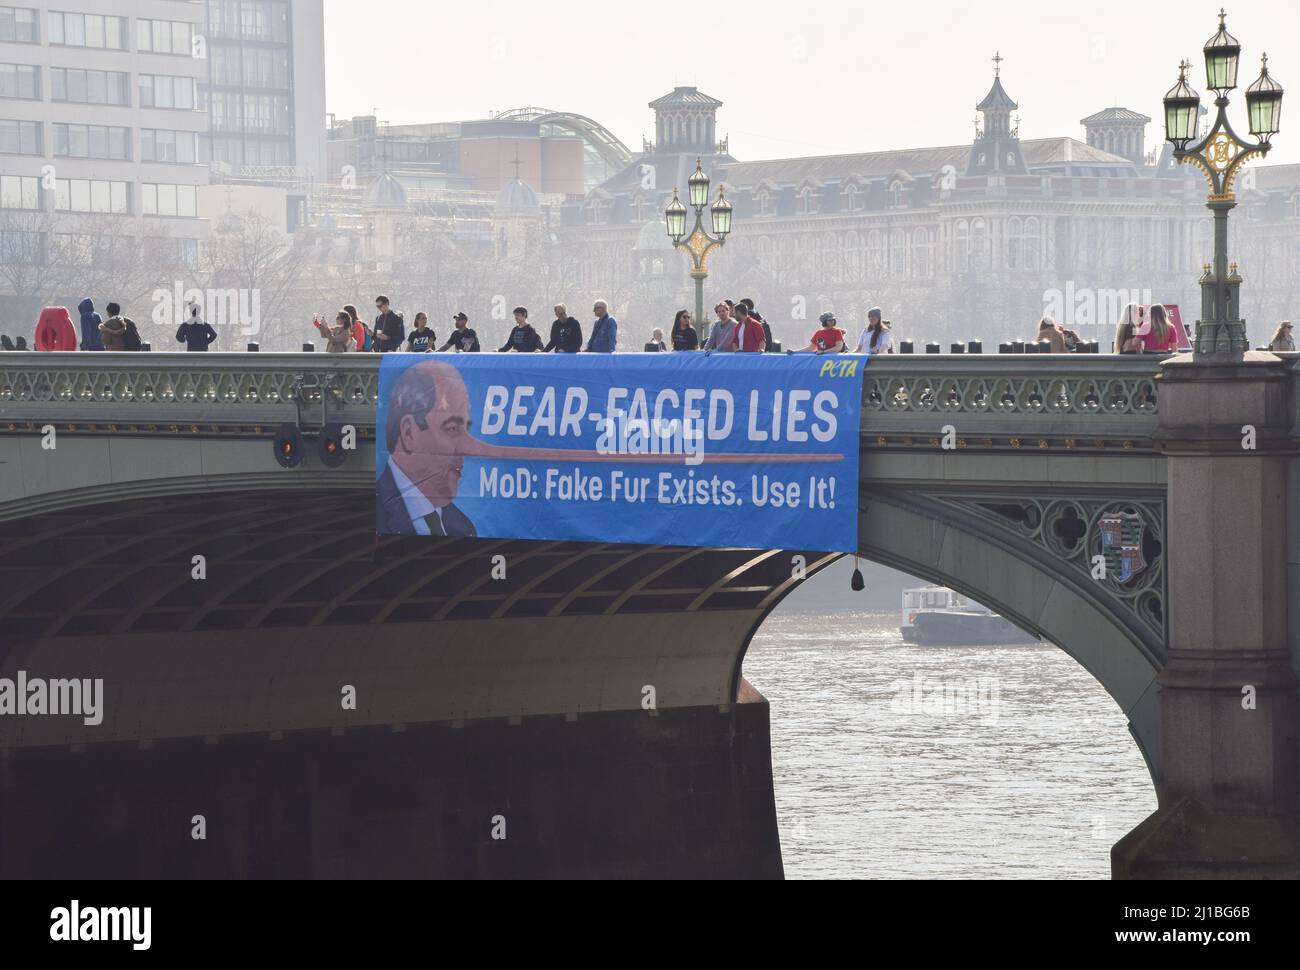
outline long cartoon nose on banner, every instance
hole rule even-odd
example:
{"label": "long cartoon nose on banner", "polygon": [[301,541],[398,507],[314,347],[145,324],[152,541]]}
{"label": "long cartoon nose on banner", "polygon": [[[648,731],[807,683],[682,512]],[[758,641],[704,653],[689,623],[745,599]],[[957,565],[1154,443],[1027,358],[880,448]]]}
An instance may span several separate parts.
{"label": "long cartoon nose on banner", "polygon": [[[687,454],[675,453],[638,454],[634,453],[608,453],[597,450],[563,449],[539,447],[494,445],[469,436],[460,454],[465,458],[512,461],[532,461],[651,464],[683,464],[693,456]],[[840,453],[818,455],[771,453],[708,453],[703,450],[693,464],[812,463],[818,464],[842,462],[846,457]]]}

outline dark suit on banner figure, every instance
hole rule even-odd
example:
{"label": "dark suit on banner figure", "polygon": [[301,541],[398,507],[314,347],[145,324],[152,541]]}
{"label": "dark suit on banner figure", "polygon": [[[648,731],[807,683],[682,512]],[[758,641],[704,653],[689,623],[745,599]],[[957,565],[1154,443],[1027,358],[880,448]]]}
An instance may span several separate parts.
{"label": "dark suit on banner figure", "polygon": [[470,400],[464,381],[457,369],[441,361],[414,365],[401,374],[390,396],[385,429],[389,460],[377,483],[377,530],[384,534],[442,536],[458,538],[478,536],[473,522],[454,504],[470,443]]}

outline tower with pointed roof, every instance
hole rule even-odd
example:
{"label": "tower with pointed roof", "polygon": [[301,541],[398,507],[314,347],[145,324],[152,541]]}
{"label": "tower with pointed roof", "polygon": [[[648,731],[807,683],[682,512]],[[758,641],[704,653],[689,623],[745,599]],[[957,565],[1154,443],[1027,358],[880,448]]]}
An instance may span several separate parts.
{"label": "tower with pointed roof", "polygon": [[1012,126],[1012,115],[1019,107],[1007,93],[1000,80],[1000,66],[1003,59],[999,52],[993,59],[995,66],[993,85],[985,97],[976,107],[983,119],[982,128],[978,131],[971,153],[966,176],[1027,174],[1027,169],[1020,143],[1018,129]]}
{"label": "tower with pointed roof", "polygon": [[655,111],[657,150],[659,154],[685,153],[714,154],[717,145],[716,114],[722,102],[699,91],[695,86],[678,86],[670,93],[650,103],[649,107]]}
{"label": "tower with pointed roof", "polygon": [[1145,128],[1152,120],[1149,116],[1121,107],[1116,106],[1103,110],[1081,120],[1086,132],[1087,144],[1107,152],[1130,160],[1140,167],[1146,165]]}

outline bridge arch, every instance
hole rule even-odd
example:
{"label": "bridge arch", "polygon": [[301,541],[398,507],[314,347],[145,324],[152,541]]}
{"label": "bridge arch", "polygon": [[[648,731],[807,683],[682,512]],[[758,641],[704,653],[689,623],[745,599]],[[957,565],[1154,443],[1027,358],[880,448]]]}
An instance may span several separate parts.
{"label": "bridge arch", "polygon": [[[1030,542],[989,521],[929,498],[883,490],[863,499],[858,548],[861,557],[969,596],[1068,654],[1102,686],[1128,718],[1130,730],[1159,792],[1159,722],[1156,678],[1164,659],[1159,640],[1110,596],[1105,587],[1081,577]],[[751,641],[779,601],[774,601],[750,632],[733,672],[733,691],[744,690],[743,666]]]}

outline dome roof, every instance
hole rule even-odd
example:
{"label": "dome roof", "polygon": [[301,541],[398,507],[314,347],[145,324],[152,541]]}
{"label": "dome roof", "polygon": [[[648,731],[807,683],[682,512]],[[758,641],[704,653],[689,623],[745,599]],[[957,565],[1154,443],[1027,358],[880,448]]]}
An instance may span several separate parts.
{"label": "dome roof", "polygon": [[672,242],[667,234],[667,226],[662,216],[646,222],[639,232],[634,249],[640,252],[671,252],[674,248]]}
{"label": "dome roof", "polygon": [[496,201],[496,212],[505,214],[518,213],[537,213],[540,209],[536,193],[523,181],[517,178],[505,186],[498,194]]}
{"label": "dome roof", "polygon": [[406,190],[398,180],[389,173],[385,173],[367,189],[366,202],[371,205],[388,208],[406,208],[408,200]]}

